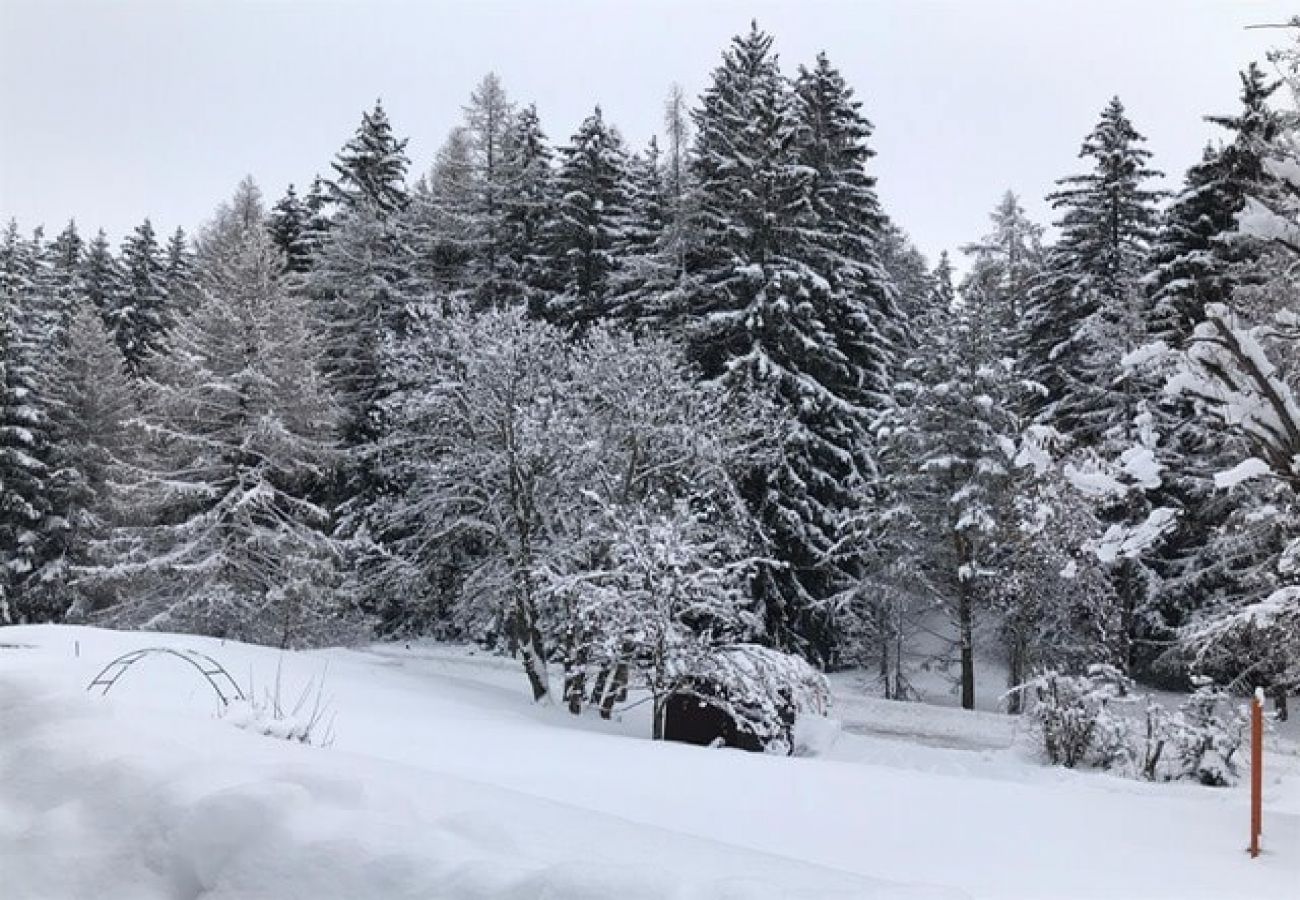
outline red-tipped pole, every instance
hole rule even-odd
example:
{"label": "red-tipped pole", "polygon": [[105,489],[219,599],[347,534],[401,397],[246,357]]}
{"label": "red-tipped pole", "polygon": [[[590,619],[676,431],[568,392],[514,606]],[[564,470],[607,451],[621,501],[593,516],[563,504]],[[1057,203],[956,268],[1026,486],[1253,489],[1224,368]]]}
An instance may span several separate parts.
{"label": "red-tipped pole", "polygon": [[1253,859],[1260,855],[1260,837],[1262,830],[1262,775],[1263,753],[1263,719],[1264,693],[1262,688],[1257,688],[1251,703],[1251,828],[1249,853]]}

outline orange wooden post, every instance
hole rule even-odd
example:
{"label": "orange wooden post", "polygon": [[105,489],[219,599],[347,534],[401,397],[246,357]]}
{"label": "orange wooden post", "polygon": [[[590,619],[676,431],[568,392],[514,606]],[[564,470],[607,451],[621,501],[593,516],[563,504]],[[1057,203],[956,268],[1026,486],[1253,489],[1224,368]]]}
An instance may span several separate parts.
{"label": "orange wooden post", "polygon": [[1251,711],[1251,827],[1249,852],[1252,858],[1258,857],[1260,850],[1260,837],[1262,829],[1262,768],[1263,746],[1263,713],[1264,699],[1262,687],[1257,689],[1252,700]]}

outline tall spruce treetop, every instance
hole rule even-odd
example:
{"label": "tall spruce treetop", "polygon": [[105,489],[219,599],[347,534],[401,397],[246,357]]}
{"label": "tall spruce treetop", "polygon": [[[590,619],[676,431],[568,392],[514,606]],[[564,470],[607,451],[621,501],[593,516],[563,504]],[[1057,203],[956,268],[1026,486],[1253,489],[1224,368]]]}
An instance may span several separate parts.
{"label": "tall spruce treetop", "polygon": [[121,254],[124,273],[124,289],[109,314],[109,324],[132,373],[138,375],[142,373],[146,358],[158,347],[168,318],[165,262],[151,223],[148,218],[123,241]]}
{"label": "tall spruce treetop", "polygon": [[288,272],[302,273],[307,271],[311,263],[311,241],[308,233],[310,213],[306,205],[297,195],[294,186],[290,183],[285,194],[273,207],[268,220],[268,229],[274,242],[285,258]]}
{"label": "tall spruce treetop", "polygon": [[1157,224],[1157,204],[1164,193],[1144,186],[1150,180],[1163,174],[1147,166],[1152,153],[1143,146],[1146,138],[1137,132],[1128,118],[1120,99],[1115,96],[1105,108],[1096,127],[1081,146],[1080,157],[1092,159],[1094,171],[1058,180],[1061,189],[1047,196],[1053,208],[1063,212],[1058,225],[1061,232],[1055,251],[1068,256],[1073,276],[1109,297],[1120,296],[1143,270],[1146,254]]}
{"label": "tall spruce treetop", "polygon": [[1153,335],[1174,346],[1189,337],[1210,303],[1229,303],[1236,287],[1253,279],[1240,265],[1258,257],[1260,244],[1229,236],[1236,230],[1236,216],[1267,179],[1264,164],[1268,147],[1279,132],[1279,115],[1267,105],[1279,83],[1270,81],[1253,62],[1241,75],[1241,110],[1236,116],[1212,116],[1205,119],[1232,132],[1229,144],[1208,147],[1202,160],[1188,170],[1182,191],[1176,196],[1166,212],[1152,252],[1152,270],[1146,282],[1151,294]]}
{"label": "tall spruce treetop", "polygon": [[337,176],[329,185],[331,199],[347,210],[363,204],[383,216],[391,215],[404,210],[409,200],[405,181],[409,164],[405,151],[407,141],[395,137],[381,102],[377,101],[373,110],[363,114],[362,121],[354,136],[341,150],[332,164]]}
{"label": "tall spruce treetop", "polygon": [[898,337],[894,286],[880,260],[878,247],[886,221],[875,191],[875,180],[866,170],[874,154],[868,143],[873,128],[843,77],[822,52],[811,69],[801,67],[795,86],[798,125],[797,156],[815,172],[811,188],[818,237],[810,246],[812,265],[829,281],[834,294],[827,323],[842,349],[867,379],[862,386],[871,395],[863,401],[877,407],[887,404]]}
{"label": "tall spruce treetop", "polygon": [[511,269],[505,276],[511,283],[506,291],[506,301],[521,302],[534,315],[541,315],[549,273],[541,248],[543,233],[554,212],[555,190],[551,148],[543,131],[535,106],[530,104],[519,111],[512,122],[505,146],[505,160],[510,186],[502,201],[501,251]]}
{"label": "tall spruce treetop", "polygon": [[86,301],[108,322],[112,311],[116,307],[120,293],[125,289],[121,267],[113,252],[105,232],[101,228],[87,246],[83,262],[82,279]]}
{"label": "tall spruce treetop", "polygon": [[558,293],[549,304],[549,316],[560,323],[585,325],[608,314],[612,277],[618,265],[630,224],[628,157],[620,134],[605,121],[599,106],[579,127],[568,145],[560,148],[561,163],[556,176],[557,206],[546,238],[554,269],[555,287]]}
{"label": "tall spruce treetop", "polygon": [[1098,124],[1084,142],[1079,156],[1092,160],[1093,171],[1059,180],[1062,189],[1048,196],[1053,207],[1062,211],[1059,240],[1049,255],[1047,269],[1033,291],[1025,319],[1029,375],[1045,386],[1045,417],[1086,444],[1095,443],[1120,414],[1122,408],[1097,393],[1113,381],[1113,368],[1122,354],[1138,345],[1145,337],[1144,308],[1137,290],[1158,217],[1157,204],[1163,193],[1145,186],[1147,181],[1162,174],[1146,165],[1151,153],[1142,146],[1145,139],[1129,121],[1117,97],[1105,107]]}

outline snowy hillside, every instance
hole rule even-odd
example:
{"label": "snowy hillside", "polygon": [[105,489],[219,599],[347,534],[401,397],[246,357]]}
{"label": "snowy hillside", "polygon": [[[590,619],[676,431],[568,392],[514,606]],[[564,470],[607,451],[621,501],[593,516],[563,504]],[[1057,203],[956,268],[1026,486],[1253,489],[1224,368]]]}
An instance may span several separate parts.
{"label": "snowy hillside", "polygon": [[[0,866],[5,900],[197,898],[626,898],[1175,898],[1292,898],[1300,876],[1300,763],[1292,738],[1275,735],[1268,763],[1265,857],[1252,862],[1245,854],[1246,795],[1240,790],[1149,784],[1040,766],[1018,745],[1006,717],[841,695],[844,732],[817,729],[819,758],[788,758],[650,742],[644,705],[613,724],[532,705],[521,690],[515,662],[429,645],[291,653],[209,639],[51,626],[0,629]],[[142,646],[192,648],[211,654],[259,696],[281,670],[282,694],[292,700],[310,679],[323,677],[336,737],[329,747],[305,746],[245,731],[215,717],[217,703],[199,675],[172,657],[144,659],[106,696],[87,695],[84,687],[109,659]]]}

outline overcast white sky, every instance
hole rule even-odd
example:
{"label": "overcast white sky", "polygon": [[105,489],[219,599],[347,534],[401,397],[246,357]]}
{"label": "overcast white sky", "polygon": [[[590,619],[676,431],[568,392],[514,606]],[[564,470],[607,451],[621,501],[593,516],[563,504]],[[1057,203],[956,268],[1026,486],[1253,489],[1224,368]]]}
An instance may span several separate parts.
{"label": "overcast white sky", "polygon": [[56,231],[73,216],[85,232],[104,226],[114,240],[147,215],[160,230],[198,227],[245,173],[252,173],[272,200],[291,182],[302,185],[327,164],[374,98],[381,96],[419,171],[427,167],[476,81],[495,69],[516,101],[535,101],[551,139],[561,143],[596,102],[636,145],[659,129],[663,96],[675,80],[697,95],[731,35],[747,28],[751,16],[773,34],[786,72],[825,49],[855,87],[876,127],[876,172],[887,209],[931,256],[983,234],[988,212],[1005,188],[1015,189],[1039,218],[1050,218],[1040,199],[1056,177],[1076,171],[1078,145],[1109,96],[1120,94],[1162,168],[1178,179],[1214,131],[1200,116],[1236,109],[1237,70],[1286,37],[1282,31],[1244,30],[1246,24],[1283,21],[1296,7],[1271,0],[799,0],[588,0],[484,0],[477,2],[158,0],[0,0],[0,216]]}

